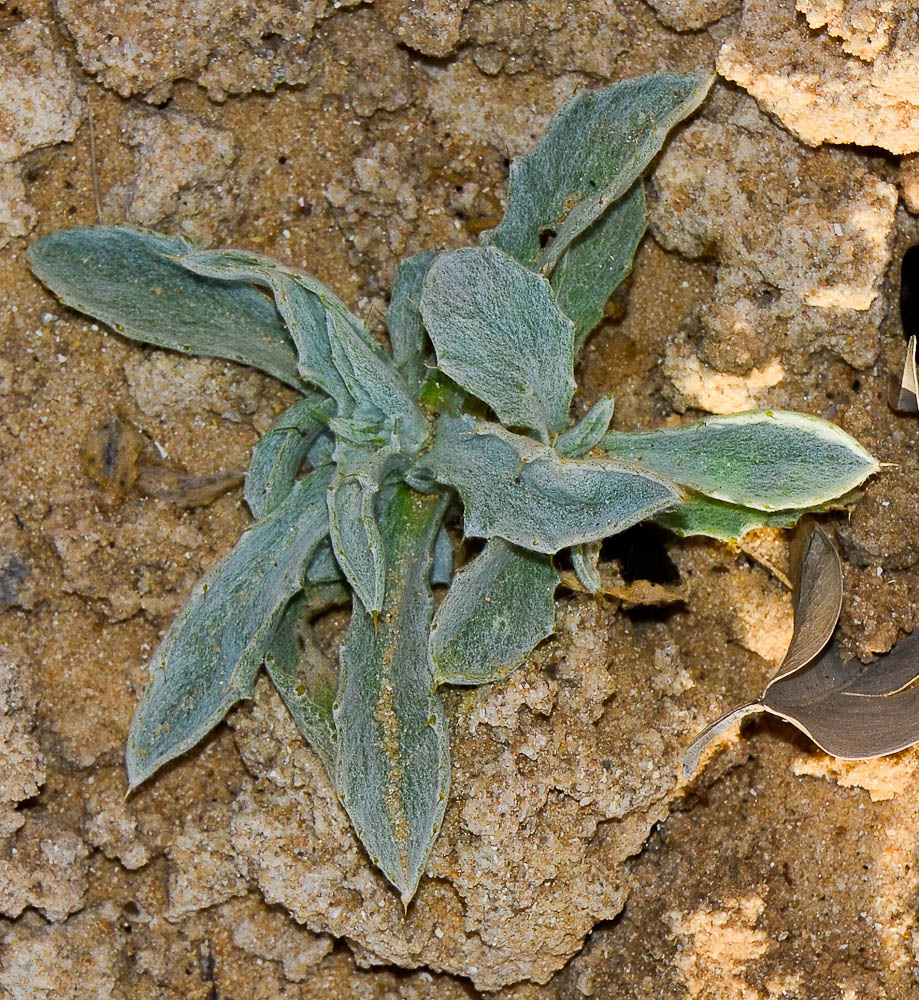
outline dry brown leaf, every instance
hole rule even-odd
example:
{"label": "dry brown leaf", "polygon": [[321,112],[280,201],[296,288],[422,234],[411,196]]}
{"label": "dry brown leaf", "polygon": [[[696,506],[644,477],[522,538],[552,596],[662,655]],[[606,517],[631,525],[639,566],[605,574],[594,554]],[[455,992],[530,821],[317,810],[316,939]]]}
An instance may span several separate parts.
{"label": "dry brown leaf", "polygon": [[827,753],[843,759],[864,759],[893,753],[919,742],[919,667],[919,636],[913,636],[897,645],[888,655],[866,665],[857,660],[843,661],[836,645],[827,645],[839,617],[842,594],[842,567],[835,546],[816,524],[799,536],[796,564],[798,570],[794,601],[794,634],[780,670],[757,701],[731,711],[704,730],[683,756],[683,774],[688,780],[697,769],[703,755],[717,739],[747,715],[766,711],[794,724]]}

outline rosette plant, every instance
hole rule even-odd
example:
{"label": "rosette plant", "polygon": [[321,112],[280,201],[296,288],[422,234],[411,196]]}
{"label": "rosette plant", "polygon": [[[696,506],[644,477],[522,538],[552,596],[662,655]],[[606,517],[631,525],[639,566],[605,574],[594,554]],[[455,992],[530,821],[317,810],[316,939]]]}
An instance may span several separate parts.
{"label": "rosette plant", "polygon": [[[559,574],[552,557],[566,549],[586,590],[598,589],[597,542],[648,518],[681,533],[733,539],[757,524],[785,524],[851,490],[878,467],[856,440],[826,421],[795,413],[759,412],[707,419],[645,434],[610,432],[613,399],[602,399],[576,424],[570,420],[576,354],[629,270],[647,221],[641,175],[674,125],[698,107],[711,84],[705,77],[647,76],[577,96],[563,107],[534,148],[511,166],[506,214],[477,246],[417,254],[398,267],[386,317],[388,350],[328,287],[303,272],[244,250],[198,250],[183,240],[120,226],[59,230],[34,243],[29,254],[34,272],[62,301],[132,339],[179,351],[226,358],[261,369],[297,390],[302,396],[256,444],[244,495],[256,522],[197,586],[150,661],[148,685],[131,724],[126,764],[132,789],[199,742],[237,702],[250,696],[263,667],[325,768],[369,856],[409,904],[443,820],[449,789],[449,728],[439,689],[446,685],[479,685],[505,679],[553,629]],[[324,657],[310,635],[310,620],[332,605],[351,601],[352,613],[336,664]],[[460,567],[445,519],[462,506],[464,535],[486,540],[480,552]]]}

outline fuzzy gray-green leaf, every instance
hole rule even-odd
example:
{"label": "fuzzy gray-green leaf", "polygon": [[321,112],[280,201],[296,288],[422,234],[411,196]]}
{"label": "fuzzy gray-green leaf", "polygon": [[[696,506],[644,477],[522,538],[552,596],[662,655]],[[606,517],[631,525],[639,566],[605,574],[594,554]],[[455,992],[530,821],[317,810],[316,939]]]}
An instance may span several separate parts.
{"label": "fuzzy gray-green leaf", "polygon": [[437,684],[473,685],[495,682],[508,676],[526,657],[539,642],[554,631],[555,609],[554,594],[560,580],[549,556],[519,548],[496,537],[489,541],[479,555],[457,573],[436,615],[431,636],[431,654],[435,664]]}
{"label": "fuzzy gray-green leaf", "polygon": [[636,433],[610,433],[602,442],[607,452],[714,498],[765,511],[818,506],[851,490],[880,468],[877,462],[857,441],[840,428],[819,418],[787,411],[752,411],[729,416],[713,417],[672,428]]}
{"label": "fuzzy gray-green leaf", "polygon": [[336,558],[347,579],[369,612],[378,612],[382,605],[385,580],[385,557],[383,543],[377,523],[376,503],[378,494],[384,482],[398,460],[397,446],[394,440],[390,445],[371,452],[340,444],[336,451],[337,469],[328,493],[329,532]]}
{"label": "fuzzy gray-green leaf", "polygon": [[342,801],[370,857],[400,893],[405,906],[413,896],[432,845],[442,823],[449,785],[448,725],[436,691],[428,643],[434,603],[429,584],[433,546],[448,498],[420,495],[401,485],[391,493],[380,520],[387,567],[385,600],[377,621],[356,601],[341,654],[340,688],[334,711],[339,750],[338,781]]}
{"label": "fuzzy gray-green leaf", "polygon": [[348,312],[343,303],[323,284],[310,276],[285,266],[262,255],[242,250],[192,251],[176,256],[177,263],[195,274],[235,282],[247,282],[265,286],[272,291],[278,309],[286,322],[298,354],[298,369],[303,378],[313,383],[337,401],[340,410],[350,414],[354,403],[333,361],[326,318],[328,308]]}
{"label": "fuzzy gray-green leaf", "polygon": [[638,179],[627,193],[567,247],[552,272],[551,281],[560,309],[575,323],[575,350],[579,349],[585,338],[603,317],[607,301],[631,270],[634,256],[645,230],[647,221],[643,183]]}
{"label": "fuzzy gray-green leaf", "polygon": [[606,537],[652,516],[679,499],[676,489],[664,480],[609,459],[565,460],[552,448],[488,422],[469,417],[443,418],[438,422],[435,446],[418,464],[438,481],[456,487],[465,504],[465,534],[473,536],[500,537],[528,549],[550,553],[571,545]]}
{"label": "fuzzy gray-green leaf", "polygon": [[255,445],[245,483],[245,498],[255,519],[261,518],[275,508],[290,492],[304,458],[324,428],[334,408],[334,402],[328,397],[311,392],[307,397],[290,407]]}
{"label": "fuzzy gray-green leaf", "polygon": [[564,458],[579,458],[588,453],[599,444],[608,430],[614,411],[614,397],[604,397],[598,401],[578,423],[560,435],[555,442],[555,448]]}
{"label": "fuzzy gray-green leaf", "polygon": [[420,301],[423,282],[429,268],[436,256],[436,251],[428,250],[401,261],[397,269],[390,302],[385,319],[393,354],[393,359],[407,386],[416,395],[426,375],[424,352],[425,344],[425,333],[420,311]]}
{"label": "fuzzy gray-green leaf", "polygon": [[573,363],[574,328],[571,321],[559,311],[549,282],[529,271],[498,249],[477,247],[442,254],[431,266],[422,289],[421,313],[436,351],[439,367],[456,382],[490,406],[505,425],[535,429],[542,437],[565,426],[571,397],[574,390]]}
{"label": "fuzzy gray-green leaf", "polygon": [[324,467],[295,484],[285,500],[274,511],[247,531],[231,552],[203,578],[152,657],[149,668],[150,680],[131,723],[127,751],[127,765],[130,788],[138,785],[161,766],[194,746],[217,724],[236,701],[250,696],[254,680],[285,607],[301,586],[307,563],[328,530],[326,495],[333,471]]}
{"label": "fuzzy gray-green leaf", "polygon": [[[710,87],[711,77],[658,75],[627,80],[602,90],[585,92],[572,99],[558,112],[535,148],[511,165],[507,211],[501,224],[482,239],[503,249],[528,267],[538,263],[549,272],[570,243],[626,192],[661,147],[670,128],[700,105]],[[541,253],[541,238],[547,233],[555,237]]]}
{"label": "fuzzy gray-green leaf", "polygon": [[332,714],[332,708],[337,688],[338,673],[336,665],[323,654],[312,635],[309,618],[325,608],[348,600],[348,592],[342,585],[310,586],[292,598],[284,611],[265,656],[265,668],[291,715],[299,731],[322,761],[334,782],[337,759],[337,741]]}
{"label": "fuzzy gray-green leaf", "polygon": [[126,227],[101,226],[57,231],[35,242],[27,252],[34,273],[67,305],[96,318],[131,339],[187,353],[224,358],[259,369],[302,391],[293,344],[275,308],[261,294],[243,285],[191,274],[173,259],[195,252],[182,238],[162,236]]}

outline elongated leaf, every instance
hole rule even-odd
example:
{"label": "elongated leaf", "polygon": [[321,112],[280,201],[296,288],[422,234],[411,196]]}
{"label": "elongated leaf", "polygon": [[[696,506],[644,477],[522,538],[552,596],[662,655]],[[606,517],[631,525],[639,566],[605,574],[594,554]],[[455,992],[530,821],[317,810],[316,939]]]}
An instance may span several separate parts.
{"label": "elongated leaf", "polygon": [[411,393],[416,396],[426,376],[425,359],[425,333],[420,310],[420,304],[423,281],[431,264],[436,256],[436,251],[430,250],[415,255],[400,262],[396,274],[389,306],[385,318],[393,353],[393,359]]}
{"label": "elongated leaf", "polygon": [[698,736],[683,758],[684,777],[691,777],[708,747],[744,717],[762,711],[790,721],[827,753],[845,759],[863,759],[893,753],[919,742],[919,647],[916,635],[898,644],[889,654],[867,665],[857,660],[844,661],[835,644],[827,645],[837,622],[842,600],[842,567],[835,548],[819,527],[814,527],[798,544],[793,638],[777,675],[768,685],[759,699],[724,715]]}
{"label": "elongated leaf", "polygon": [[[483,236],[483,242],[498,246],[529,267],[538,262],[548,273],[572,241],[626,193],[662,145],[669,130],[701,104],[711,84],[711,77],[658,75],[635,78],[598,91],[585,92],[572,99],[558,112],[535,148],[511,165],[507,211],[499,227]],[[541,241],[546,233],[555,237],[541,255]]]}
{"label": "elongated leaf", "polygon": [[575,351],[579,349],[586,337],[603,317],[607,301],[631,270],[634,256],[646,228],[647,217],[643,184],[639,179],[621,199],[571,243],[560,257],[550,279],[560,308],[575,324]]}
{"label": "elongated leaf", "polygon": [[331,415],[334,405],[330,398],[311,392],[306,398],[289,408],[255,445],[245,483],[245,499],[254,517],[258,519],[273,510],[290,492],[303,460],[325,427],[325,422]]}
{"label": "elongated leaf", "polygon": [[431,638],[431,654],[435,664],[437,684],[471,685],[495,682],[506,677],[521,664],[536,645],[554,631],[555,610],[554,595],[560,579],[548,556],[518,548],[500,539],[492,539],[475,559],[458,572],[435,618]]}
{"label": "elongated leaf", "polygon": [[394,442],[374,452],[340,445],[336,451],[337,469],[328,494],[329,532],[336,559],[347,579],[368,611],[375,613],[381,610],[385,583],[385,550],[377,523],[376,500],[382,486],[398,457],[398,445]]}
{"label": "elongated leaf", "polygon": [[302,391],[292,341],[276,310],[264,296],[244,285],[192,275],[174,260],[195,250],[181,238],[162,236],[126,227],[101,226],[58,231],[35,242],[27,252],[34,273],[67,305],[96,318],[131,339],[187,353],[226,358],[261,370]]}
{"label": "elongated leaf", "polygon": [[431,585],[442,585],[449,584],[453,576],[454,550],[453,541],[445,525],[442,526],[435,540],[431,578]]}
{"label": "elongated leaf", "polygon": [[[328,330],[334,361],[349,391],[358,403],[358,413],[372,415],[375,411],[389,418],[406,454],[414,454],[425,444],[432,427],[413,399],[392,360],[377,344],[365,338],[349,316],[330,310],[327,315]],[[372,422],[372,416],[368,416],[368,423]]]}
{"label": "elongated leaf", "polygon": [[348,316],[359,327],[359,323],[335,294],[315,278],[256,253],[242,250],[220,250],[185,253],[175,257],[178,264],[195,274],[220,279],[255,283],[270,288],[275,298],[276,304],[287,325],[298,352],[298,368],[303,378],[312,382],[337,401],[340,411],[349,414],[353,411],[354,402],[333,359],[327,320],[329,310]]}
{"label": "elongated leaf", "polygon": [[326,493],[332,477],[332,469],[324,468],[297,482],[284,502],[244,534],[233,550],[204,577],[151,659],[148,685],[132,720],[127,749],[127,765],[130,788],[134,788],[161,766],[194,746],[217,724],[236,701],[250,697],[255,678],[289,599],[300,589],[308,560],[328,531]]}
{"label": "elongated leaf", "polygon": [[614,412],[614,401],[612,397],[604,397],[596,403],[580,422],[559,436],[555,443],[556,450],[565,458],[579,458],[586,454],[599,444],[608,430]]}
{"label": "elongated leaf", "polygon": [[467,417],[440,419],[434,448],[418,464],[438,481],[456,487],[465,504],[465,534],[473,536],[500,537],[528,549],[550,553],[571,545],[603,538],[652,516],[679,499],[675,488],[657,476],[649,475],[609,459],[564,460],[554,449],[490,423]]}
{"label": "elongated leaf", "polygon": [[809,509],[788,509],[772,511],[764,511],[716,500],[694,491],[688,491],[688,496],[675,506],[656,515],[653,520],[681,537],[697,535],[705,536],[728,542],[738,541],[750,531],[760,527],[791,528]]}
{"label": "elongated leaf", "polygon": [[780,411],[752,411],[729,416],[713,417],[675,427],[648,432],[612,433],[603,438],[603,446],[609,453],[719,500],[761,510],[813,507],[838,497],[852,489],[880,468],[877,461],[850,435],[827,421],[799,413]]}
{"label": "elongated leaf", "polygon": [[322,761],[334,783],[337,763],[337,737],[335,732],[332,711],[338,680],[338,667],[321,652],[313,636],[309,621],[312,616],[333,605],[348,602],[348,590],[339,584],[321,586],[309,586],[291,599],[282,615],[265,657],[265,668],[291,715],[299,731]]}
{"label": "elongated leaf", "polygon": [[345,578],[335,557],[331,541],[328,536],[317,547],[307,569],[305,579],[307,584],[331,584],[343,582]]}
{"label": "elongated leaf", "polygon": [[339,748],[338,781],[343,803],[370,857],[399,892],[406,907],[413,896],[432,845],[442,823],[449,785],[448,727],[439,697],[435,694],[434,670],[429,651],[429,636],[434,604],[428,581],[432,564],[432,550],[448,501],[447,497],[423,496],[401,486],[393,490],[380,522],[387,568],[385,600],[377,621],[356,601],[341,655],[340,687],[334,713]]}
{"label": "elongated leaf", "polygon": [[436,351],[439,367],[464,388],[488,404],[506,425],[535,429],[544,439],[550,431],[560,430],[567,421],[568,408],[575,385],[573,375],[573,323],[559,311],[549,283],[497,249],[477,247],[443,254],[432,264],[425,279],[420,310]]}

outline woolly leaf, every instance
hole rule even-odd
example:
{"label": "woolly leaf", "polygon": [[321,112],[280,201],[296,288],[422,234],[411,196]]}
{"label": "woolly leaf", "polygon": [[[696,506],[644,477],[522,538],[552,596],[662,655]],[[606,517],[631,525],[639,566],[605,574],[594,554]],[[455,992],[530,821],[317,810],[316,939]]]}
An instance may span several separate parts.
{"label": "woolly leaf", "polygon": [[392,491],[380,519],[387,573],[384,603],[376,620],[356,601],[340,658],[340,684],[334,714],[339,750],[337,772],[341,799],[370,857],[400,893],[405,906],[411,900],[443,818],[449,783],[448,726],[440,700],[435,692],[434,671],[429,651],[429,633],[434,610],[429,582],[433,546],[448,501],[446,497],[423,496],[401,485]]}
{"label": "woolly leaf", "polygon": [[276,310],[264,296],[244,285],[193,275],[175,260],[194,252],[194,248],[180,237],[168,237],[126,227],[101,226],[57,231],[37,241],[29,249],[28,256],[34,273],[67,305],[96,318],[131,339],[187,353],[218,357],[255,367],[302,391],[293,344]]}
{"label": "woolly leaf", "polygon": [[605,397],[596,403],[580,422],[561,434],[555,442],[555,448],[564,458],[580,458],[598,445],[608,430],[614,412],[614,401],[612,397]]}
{"label": "woolly leaf", "polygon": [[442,526],[435,540],[431,578],[432,585],[442,585],[449,584],[453,575],[454,553],[454,546],[453,541],[445,525]]}
{"label": "woolly leaf", "polygon": [[392,360],[379,346],[366,338],[351,316],[331,309],[327,315],[328,330],[334,361],[349,391],[359,405],[358,413],[367,414],[368,423],[372,422],[374,413],[384,414],[390,420],[405,451],[410,454],[417,452],[425,442],[430,432],[430,425],[422,412],[411,396]]}
{"label": "woolly leaf", "polygon": [[381,609],[385,582],[385,550],[377,523],[376,502],[378,494],[396,459],[397,446],[392,444],[371,453],[359,448],[339,447],[336,452],[337,469],[328,493],[329,531],[335,556],[348,581],[368,611],[375,613]]}
{"label": "woolly leaf", "polygon": [[436,255],[435,251],[430,250],[415,255],[400,262],[396,274],[389,306],[385,318],[393,353],[393,359],[406,384],[412,393],[416,395],[426,376],[424,352],[425,344],[425,333],[420,311],[420,302],[423,282],[429,268]]}
{"label": "woolly leaf", "polygon": [[161,766],[194,746],[217,724],[236,701],[250,697],[255,678],[289,599],[301,588],[303,571],[317,546],[328,532],[326,494],[332,475],[331,469],[324,468],[295,483],[286,499],[271,513],[248,530],[230,553],[205,576],[151,658],[149,670],[150,680],[131,723],[127,751],[129,786],[134,788]]}
{"label": "woolly leaf", "polygon": [[610,459],[564,460],[554,449],[490,423],[469,417],[443,418],[438,422],[435,447],[419,461],[419,467],[440,482],[456,487],[465,503],[465,533],[472,536],[501,537],[520,546],[546,553],[611,535],[652,516],[679,499],[675,488],[655,475],[641,472]]}
{"label": "woolly leaf", "polygon": [[442,254],[431,266],[424,283],[420,310],[436,351],[439,367],[464,388],[488,404],[504,424],[535,429],[541,436],[564,427],[575,383],[573,376],[573,323],[559,311],[550,284],[497,249],[477,247]]}
{"label": "woolly leaf", "polygon": [[437,684],[471,685],[495,682],[508,676],[526,657],[536,645],[554,631],[555,606],[553,597],[560,579],[548,556],[518,548],[498,538],[489,541],[479,555],[457,573],[445,598],[437,612],[431,637],[431,654],[435,664]]}
{"label": "woolly leaf", "polygon": [[[662,145],[671,127],[702,104],[713,79],[696,76],[655,75],[632,79],[601,90],[584,92],[568,102],[556,115],[535,147],[511,165],[507,211],[499,227],[483,236],[483,243],[496,245],[528,267],[537,264],[549,272],[572,241],[626,193]],[[555,237],[541,253],[541,243],[547,234]]]}
{"label": "woolly leaf", "polygon": [[313,383],[335,399],[340,410],[350,414],[355,404],[333,361],[326,318],[328,309],[349,313],[343,303],[323,284],[310,276],[258,254],[243,250],[192,251],[176,257],[177,263],[193,273],[212,278],[263,285],[271,290],[277,306],[287,325],[298,352],[298,368],[303,378]]}
{"label": "woolly leaf", "polygon": [[819,418],[787,411],[752,411],[729,416],[713,417],[672,428],[636,433],[610,433],[601,442],[607,452],[714,498],[764,511],[813,507],[848,492],[880,468],[877,462],[857,441],[840,428]]}
{"label": "woolly leaf", "polygon": [[265,657],[265,668],[290,713],[299,731],[322,761],[334,782],[337,756],[337,739],[331,714],[337,686],[337,667],[320,650],[313,636],[309,618],[335,604],[348,603],[348,591],[340,585],[332,584],[323,586],[308,586],[291,600],[284,611]]}
{"label": "woolly leaf", "polygon": [[575,350],[579,349],[585,338],[603,317],[609,297],[631,271],[634,256],[646,228],[647,218],[643,183],[639,180],[634,183],[631,189],[604,214],[569,245],[560,258],[551,276],[551,281],[560,309],[575,323]]}
{"label": "woolly leaf", "polygon": [[306,398],[289,408],[255,445],[245,483],[245,499],[256,519],[270,513],[290,492],[304,458],[324,429],[334,405],[330,398],[311,392]]}

